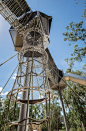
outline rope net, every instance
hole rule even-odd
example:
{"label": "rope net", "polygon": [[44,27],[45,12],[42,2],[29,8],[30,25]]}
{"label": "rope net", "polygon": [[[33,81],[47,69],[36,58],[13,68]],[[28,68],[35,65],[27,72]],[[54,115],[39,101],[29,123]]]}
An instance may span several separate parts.
{"label": "rope net", "polygon": [[[14,126],[17,126],[18,130],[24,131],[31,130],[41,130],[41,126],[44,122],[46,125],[46,127],[48,131],[50,131],[50,101],[53,100],[53,93],[50,89],[50,85],[48,79],[47,72],[46,74],[48,60],[48,56],[45,50],[44,51],[44,46],[43,39],[44,35],[39,33],[34,27],[34,30],[29,31],[25,32],[24,39],[24,45],[22,49],[21,50],[20,54],[18,54],[18,58],[19,64],[17,75],[12,89],[8,94],[7,96],[9,100],[8,111],[7,116],[5,121],[5,125],[3,131],[5,131],[5,128],[7,124],[11,129],[11,131],[13,130]],[[14,105],[14,115],[12,119],[10,121],[9,118],[11,106],[12,103],[16,103]],[[16,112],[18,107],[19,107],[18,114],[19,119],[16,119]]]}

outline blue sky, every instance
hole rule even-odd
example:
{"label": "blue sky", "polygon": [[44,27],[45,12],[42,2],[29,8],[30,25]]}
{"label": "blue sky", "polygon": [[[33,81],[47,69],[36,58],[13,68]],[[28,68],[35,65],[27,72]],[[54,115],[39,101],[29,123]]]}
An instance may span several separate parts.
{"label": "blue sky", "polygon": [[[84,2],[84,0],[81,0],[77,5],[76,2],[73,0],[27,0],[28,3],[33,11],[37,10],[45,13],[53,17],[50,34],[50,42],[49,49],[56,64],[58,68],[63,69],[64,73],[65,72],[68,66],[64,60],[65,58],[70,57],[70,55],[73,51],[73,46],[75,45],[69,46],[68,47],[69,42],[63,40],[64,38],[65,37],[61,34],[64,32],[66,32],[65,27],[72,21],[75,23],[82,21],[82,16],[84,12],[85,7]],[[4,62],[6,60],[12,56],[18,52],[16,52],[14,51],[14,47],[10,36],[9,31],[10,26],[8,22],[0,15],[0,63]],[[18,62],[17,57],[15,57],[4,65],[0,67],[0,87],[3,87],[6,82],[11,74],[15,68]],[[13,77],[7,86],[4,92],[7,92],[12,89],[12,85],[14,81]],[[85,62],[85,60],[82,61],[82,62],[78,64],[78,63],[75,64],[74,69],[81,69],[83,66]],[[84,26],[85,28],[86,19],[85,17],[84,20]],[[82,46],[82,42],[79,42],[80,46]],[[13,76],[14,78],[15,76],[15,72]]]}

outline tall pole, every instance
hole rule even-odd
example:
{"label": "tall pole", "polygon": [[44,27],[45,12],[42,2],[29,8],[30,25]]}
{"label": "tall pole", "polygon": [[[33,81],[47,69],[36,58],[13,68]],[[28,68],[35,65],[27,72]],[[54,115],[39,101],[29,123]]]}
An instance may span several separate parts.
{"label": "tall pole", "polygon": [[51,131],[51,122],[50,111],[50,91],[49,93],[49,131]]}
{"label": "tall pole", "polygon": [[67,131],[69,131],[69,129],[67,120],[65,111],[63,101],[61,91],[59,88],[58,92],[59,94],[62,107],[63,115],[64,115],[64,119],[66,130]]}
{"label": "tall pole", "polygon": [[[19,121],[20,121],[26,118],[26,114],[27,114],[27,104],[22,104],[20,108]],[[29,86],[29,81],[30,81],[29,75],[27,75],[24,77],[24,87],[28,87]],[[22,98],[23,100],[27,100],[28,98],[29,91],[23,91],[23,93],[22,93]],[[30,72],[30,68],[28,68],[28,66],[30,64],[30,62],[27,63],[26,71],[25,71],[25,74],[28,74]],[[25,128],[25,126],[18,126],[18,131],[24,131]],[[25,121],[20,124],[25,125]],[[26,128],[26,131],[28,131],[28,127]],[[29,58],[27,58],[27,62],[29,60]],[[27,117],[29,117],[29,113],[28,114]],[[29,109],[29,107],[28,108]],[[30,112],[28,111],[28,112]]]}

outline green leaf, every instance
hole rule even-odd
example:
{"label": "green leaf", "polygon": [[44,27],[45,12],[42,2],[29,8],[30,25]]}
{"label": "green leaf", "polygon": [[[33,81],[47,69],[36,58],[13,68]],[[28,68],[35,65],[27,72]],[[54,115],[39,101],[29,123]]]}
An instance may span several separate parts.
{"label": "green leaf", "polygon": [[69,47],[71,44],[70,42]]}
{"label": "green leaf", "polygon": [[66,26],[65,29],[69,30],[69,26]]}
{"label": "green leaf", "polygon": [[75,46],[74,44],[74,48],[79,46],[78,45],[77,43]]}
{"label": "green leaf", "polygon": [[73,54],[70,55],[73,56]]}
{"label": "green leaf", "polygon": [[68,40],[66,39],[68,38],[64,38],[64,41]]}
{"label": "green leaf", "polygon": [[79,22],[79,25],[82,25],[83,23],[83,21]]}

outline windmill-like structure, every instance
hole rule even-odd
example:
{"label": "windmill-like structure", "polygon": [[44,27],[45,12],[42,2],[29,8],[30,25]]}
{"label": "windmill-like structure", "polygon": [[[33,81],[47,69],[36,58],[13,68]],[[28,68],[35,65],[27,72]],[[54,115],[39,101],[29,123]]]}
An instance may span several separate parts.
{"label": "windmill-like structure", "polygon": [[[65,81],[66,80],[71,80],[75,82],[77,82],[81,84],[86,85],[86,78],[75,76],[70,74],[64,75],[62,71],[57,68],[56,64],[55,64],[51,55],[48,49],[48,45],[50,44],[49,40],[49,36],[52,19],[52,17],[38,11],[33,12],[26,2],[25,0],[0,0],[0,14],[8,21],[11,26],[10,30],[9,30],[14,46],[16,52],[17,50],[18,54],[18,60],[19,62],[17,75],[12,89],[8,94],[9,103],[9,107],[10,107],[10,102],[12,101],[16,103],[20,103],[20,107],[19,120],[17,121],[12,121],[8,120],[9,110],[10,108],[8,108],[7,117],[5,123],[6,126],[6,123],[11,126],[17,125],[18,127],[17,131],[31,131],[36,130],[38,131],[42,129],[40,127],[42,123],[46,123],[47,127],[47,131],[51,131],[50,114],[50,101],[53,100],[53,92],[50,90],[58,90],[60,96],[60,100],[61,100],[64,117],[66,128],[67,131],[69,131],[68,125],[67,122],[63,103],[62,99],[61,90],[65,88],[67,85]],[[37,116],[34,120],[33,115],[33,105],[37,105],[35,104],[46,105],[45,113],[44,118],[40,120]],[[14,116],[16,110],[14,108]],[[3,130],[4,131],[5,131],[5,125]],[[39,109],[42,110],[42,107]]]}

